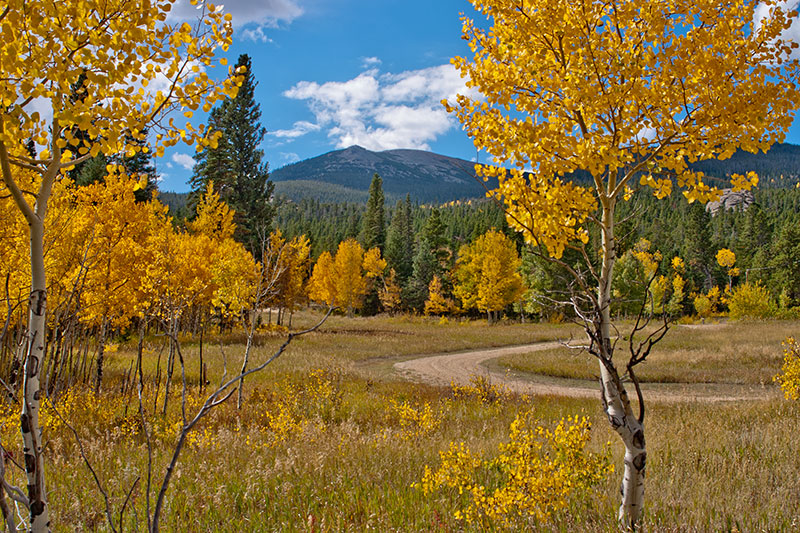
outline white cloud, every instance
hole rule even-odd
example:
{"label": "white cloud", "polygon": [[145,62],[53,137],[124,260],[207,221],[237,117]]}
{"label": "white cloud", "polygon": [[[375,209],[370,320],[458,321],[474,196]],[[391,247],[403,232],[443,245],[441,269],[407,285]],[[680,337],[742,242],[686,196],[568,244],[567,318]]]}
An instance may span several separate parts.
{"label": "white cloud", "polygon": [[247,28],[242,31],[242,39],[249,40],[254,42],[269,43],[274,42],[266,34],[262,26],[257,26],[254,28]]}
{"label": "white cloud", "polygon": [[[795,17],[790,27],[783,31],[781,38],[795,42],[800,44],[800,19]],[[760,27],[763,19],[768,16],[774,6],[768,6],[761,2],[756,8],[754,14],[754,27],[757,32]],[[777,6],[786,11],[797,10],[800,8],[800,0],[780,0]],[[792,54],[792,58],[800,58],[800,49],[795,49]]]}
{"label": "white cloud", "polygon": [[[307,102],[316,119],[316,129],[324,128],[338,149],[356,144],[371,150],[382,150],[402,148],[430,149],[429,143],[455,126],[455,120],[448,115],[441,104],[441,99],[452,99],[456,94],[469,92],[454,66],[447,64],[439,66],[394,74],[381,74],[378,69],[373,68],[348,81],[333,81],[322,83],[302,81],[283,93],[286,97]],[[282,130],[283,137],[291,137],[288,133],[308,133],[296,125],[292,130]]]}
{"label": "white cloud", "polygon": [[375,67],[381,64],[383,62],[377,57],[371,56],[373,57],[366,57],[362,58],[362,66],[365,68]]}
{"label": "white cloud", "polygon": [[191,170],[195,163],[193,157],[187,154],[183,153],[176,153],[172,155],[171,160],[175,163],[181,167],[186,170]]}
{"label": "white cloud", "polygon": [[[303,14],[303,10],[299,5],[298,0],[221,0],[215,5],[222,6],[223,12],[232,14],[234,27],[239,27],[253,23],[260,26],[275,27],[280,22],[289,23]],[[177,0],[173,6],[170,15],[170,19],[179,20],[189,20],[196,19],[201,12],[197,6],[192,6],[189,0]]]}
{"label": "white cloud", "polygon": [[299,121],[294,123],[293,128],[286,130],[278,130],[269,132],[269,134],[276,137],[293,139],[314,131],[318,131],[321,126],[305,121]]}
{"label": "white cloud", "polygon": [[287,153],[280,153],[282,160],[285,164],[290,164],[299,161],[300,159],[299,155],[295,153],[291,152]]}
{"label": "white cloud", "polygon": [[[299,0],[223,0],[215,5],[225,13],[231,14],[233,26],[237,29],[236,37],[255,42],[267,43],[272,42],[264,29],[269,28],[276,28],[282,24],[289,24],[304,13]],[[196,20],[202,12],[196,6],[192,6],[189,0],[177,0],[170,14],[170,20]]]}

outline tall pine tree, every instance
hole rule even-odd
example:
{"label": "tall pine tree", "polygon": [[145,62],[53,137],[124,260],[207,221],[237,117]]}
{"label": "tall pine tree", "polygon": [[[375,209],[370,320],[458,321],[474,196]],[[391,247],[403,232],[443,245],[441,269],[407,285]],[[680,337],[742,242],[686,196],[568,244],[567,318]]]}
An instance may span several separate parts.
{"label": "tall pine tree", "polygon": [[260,105],[255,102],[254,95],[256,84],[252,71],[250,57],[246,54],[241,54],[236,67],[244,67],[247,72],[236,98],[226,100],[211,112],[208,127],[223,132],[217,148],[208,149],[197,156],[194,173],[191,182],[194,198],[198,198],[205,190],[209,182],[213,182],[222,199],[236,211],[237,237],[255,256],[260,248],[260,242],[269,234],[275,210],[271,202],[274,186],[269,180],[268,164],[262,161],[264,151],[258,148],[266,133],[260,122],[261,114]]}
{"label": "tall pine tree", "polygon": [[398,201],[393,214],[387,233],[387,239],[385,253],[385,257],[390,267],[394,269],[399,283],[403,285],[411,275],[413,269],[414,249],[414,238],[412,221],[410,196],[407,194],[405,202]]}
{"label": "tall pine tree", "polygon": [[373,248],[377,248],[383,253],[386,241],[386,235],[384,205],[385,197],[382,188],[382,178],[376,173],[373,177],[369,190],[369,196],[366,207],[366,212],[363,219],[359,239],[365,250]]}

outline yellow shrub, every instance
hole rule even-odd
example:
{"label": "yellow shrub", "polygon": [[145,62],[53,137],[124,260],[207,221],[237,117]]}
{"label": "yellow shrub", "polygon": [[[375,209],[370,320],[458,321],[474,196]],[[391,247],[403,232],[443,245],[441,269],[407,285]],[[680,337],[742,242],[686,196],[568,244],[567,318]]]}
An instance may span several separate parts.
{"label": "yellow shrub", "polygon": [[751,318],[768,318],[774,315],[775,310],[768,290],[757,282],[755,283],[745,283],[737,286],[732,292],[728,301],[729,313],[730,318],[734,319]]}
{"label": "yellow shrub", "polygon": [[433,413],[430,403],[426,402],[416,408],[407,401],[400,403],[392,399],[390,405],[391,409],[391,413],[399,418],[402,437],[408,440],[426,435],[437,429],[442,421]]}
{"label": "yellow shrub", "polygon": [[533,518],[539,521],[547,520],[553,512],[565,508],[573,494],[584,492],[604,479],[613,469],[608,453],[601,455],[587,452],[585,448],[590,438],[590,424],[585,417],[569,417],[560,421],[553,430],[533,424],[529,413],[517,417],[511,425],[508,444],[500,444],[497,457],[484,459],[472,453],[463,443],[451,443],[448,450],[440,453],[441,465],[435,472],[426,466],[421,482],[414,485],[427,495],[441,488],[458,490],[461,508],[455,511],[455,517],[471,523],[479,523],[490,528],[496,524],[511,528],[518,518]]}
{"label": "yellow shrub", "polygon": [[704,319],[710,316],[711,314],[712,305],[711,301],[707,295],[700,294],[694,298],[694,306],[697,313],[700,318]]}
{"label": "yellow shrub", "polygon": [[473,375],[470,378],[470,385],[460,386],[451,381],[451,387],[453,395],[456,399],[470,399],[472,398],[480,400],[483,404],[492,404],[496,402],[501,401],[509,394],[502,386],[491,383],[485,376]]}
{"label": "yellow shrub", "polygon": [[779,382],[786,398],[792,400],[800,400],[800,347],[794,338],[789,337],[783,342],[784,352],[784,358],[781,373],[775,376],[774,380]]}

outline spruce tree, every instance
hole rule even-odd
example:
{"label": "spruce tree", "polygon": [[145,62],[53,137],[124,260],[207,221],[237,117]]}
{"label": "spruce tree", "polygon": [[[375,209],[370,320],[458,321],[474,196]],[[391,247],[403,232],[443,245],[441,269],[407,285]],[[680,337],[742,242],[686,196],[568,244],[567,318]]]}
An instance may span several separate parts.
{"label": "spruce tree", "polygon": [[195,203],[205,190],[211,180],[222,198],[236,213],[237,232],[235,237],[254,254],[258,253],[260,241],[269,233],[275,211],[271,202],[274,186],[269,180],[268,164],[262,161],[264,151],[258,148],[267,131],[260,124],[261,110],[254,98],[256,83],[252,72],[250,56],[241,54],[235,68],[244,67],[246,71],[245,78],[235,98],[226,100],[210,113],[209,128],[223,132],[217,148],[209,148],[197,156],[194,174],[191,181]]}
{"label": "spruce tree", "polygon": [[[137,136],[133,136],[130,132],[124,137],[127,142],[141,148],[131,158],[122,153],[111,155],[100,154],[74,166],[67,174],[78,186],[84,186],[99,182],[104,182],[107,173],[106,166],[110,163],[122,165],[130,176],[134,174],[146,177],[147,183],[145,187],[137,190],[135,194],[137,201],[149,201],[157,188],[155,168],[152,163],[152,152],[147,147],[147,129],[143,129]],[[87,75],[83,72],[75,82],[70,85],[71,93],[69,98],[71,102],[84,101],[88,94],[86,90]],[[73,126],[72,135],[80,141],[90,140],[90,136],[86,130]]]}
{"label": "spruce tree", "polygon": [[421,242],[427,243],[431,252],[439,264],[442,270],[449,270],[452,266],[452,254],[446,234],[447,232],[447,227],[443,221],[441,213],[438,208],[434,208],[425,223],[421,231]]}
{"label": "spruce tree", "polygon": [[413,272],[402,292],[402,299],[405,305],[409,308],[421,311],[429,295],[428,288],[431,281],[435,275],[442,278],[443,274],[443,270],[433,253],[431,244],[422,238],[418,244],[417,249],[413,262]]}
{"label": "spruce tree", "polygon": [[713,267],[713,249],[709,227],[711,217],[700,203],[690,204],[684,226],[683,256],[687,265],[687,276],[693,282],[694,286],[706,290],[710,289],[713,285],[712,271]]}
{"label": "spruce tree", "polygon": [[398,283],[403,285],[411,275],[413,269],[414,247],[414,240],[411,216],[411,206],[410,195],[407,195],[405,202],[398,200],[387,233],[385,257],[389,266],[395,270]]}
{"label": "spruce tree", "polygon": [[366,207],[366,211],[362,222],[359,240],[366,251],[372,248],[378,248],[383,253],[386,241],[386,235],[384,205],[385,199],[382,187],[382,178],[376,173],[373,177],[369,190],[369,195]]}

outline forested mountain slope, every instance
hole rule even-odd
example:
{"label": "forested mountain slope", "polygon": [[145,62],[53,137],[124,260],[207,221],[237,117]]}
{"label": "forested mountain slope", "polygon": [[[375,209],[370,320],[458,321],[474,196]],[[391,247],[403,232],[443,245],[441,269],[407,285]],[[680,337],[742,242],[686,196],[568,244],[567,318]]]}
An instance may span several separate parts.
{"label": "forested mountain slope", "polygon": [[[400,197],[411,194],[412,200],[423,202],[444,202],[457,199],[481,197],[485,194],[484,186],[475,179],[473,162],[424,151],[403,149],[375,152],[356,146],[345,149],[334,151],[280,168],[272,172],[271,179],[276,182],[278,191],[295,200],[299,198],[298,188],[290,189],[279,184],[286,182],[313,182],[310,187],[301,188],[303,196],[323,200],[318,194],[330,195],[336,188],[320,186],[320,182],[357,191],[367,191],[374,173],[383,177],[384,191],[389,198]],[[352,201],[356,199],[342,197],[342,201]]]}

